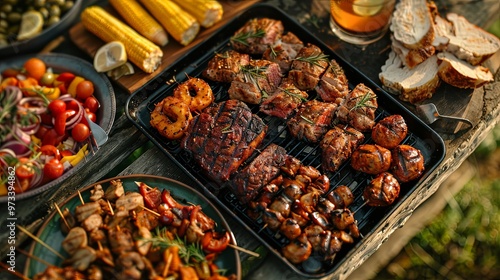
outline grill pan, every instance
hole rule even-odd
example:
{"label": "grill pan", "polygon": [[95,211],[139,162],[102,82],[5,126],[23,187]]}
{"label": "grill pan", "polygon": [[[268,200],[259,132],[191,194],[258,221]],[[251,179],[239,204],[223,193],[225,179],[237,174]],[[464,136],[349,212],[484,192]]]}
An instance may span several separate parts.
{"label": "grill pan", "polygon": [[[293,270],[298,274],[307,278],[319,278],[334,273],[342,263],[346,262],[351,254],[363,246],[363,237],[372,234],[380,224],[392,214],[399,210],[399,206],[415,191],[444,158],[445,150],[444,142],[440,136],[390,95],[347,62],[338,56],[326,45],[310,33],[296,21],[274,6],[260,3],[253,6],[236,17],[169,67],[128,98],[126,105],[126,112],[129,119],[156,145],[196,182],[205,195],[210,198],[231,215]],[[364,188],[373,177],[354,170],[350,167],[349,161],[343,164],[337,172],[329,174],[331,190],[340,185],[348,185],[355,197],[355,201],[348,207],[354,213],[362,236],[352,244],[344,244],[332,263],[324,265],[319,269],[312,269],[307,265],[294,265],[279,254],[280,247],[286,245],[287,239],[265,228],[261,221],[255,221],[245,214],[246,207],[240,204],[228,188],[208,179],[189,154],[181,149],[177,141],[169,141],[164,138],[149,124],[150,114],[155,104],[172,93],[178,82],[184,82],[188,77],[200,77],[208,62],[217,53],[221,53],[229,48],[229,38],[250,19],[266,17],[282,21],[286,31],[291,31],[305,43],[312,43],[322,49],[325,54],[336,60],[343,69],[349,82],[349,88],[353,89],[358,83],[363,83],[376,92],[379,107],[376,112],[376,121],[393,114],[401,114],[408,126],[408,134],[403,143],[413,146],[421,151],[425,160],[425,172],[419,180],[401,184],[400,197],[389,207],[372,207],[364,205],[362,194]],[[260,150],[271,143],[275,143],[285,148],[288,154],[297,158],[307,165],[313,166],[321,170],[321,152],[318,146],[305,143],[295,139],[287,133],[286,123],[278,118],[268,116],[259,112],[258,106],[250,105],[252,112],[260,116],[268,126],[268,132]],[[229,84],[213,82],[205,79],[210,85],[216,98],[216,102],[227,100]],[[365,133],[365,143],[373,143],[369,134]],[[314,99],[316,94],[308,91],[309,99]],[[253,156],[245,162],[249,163],[256,155],[255,151]]]}

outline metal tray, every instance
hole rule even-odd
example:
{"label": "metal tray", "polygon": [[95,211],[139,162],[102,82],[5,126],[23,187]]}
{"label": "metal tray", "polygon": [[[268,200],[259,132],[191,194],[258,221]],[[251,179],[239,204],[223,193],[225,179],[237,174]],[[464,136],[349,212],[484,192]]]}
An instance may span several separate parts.
{"label": "metal tray", "polygon": [[[386,92],[348,63],[335,54],[332,50],[282,11],[268,4],[256,4],[231,21],[160,74],[128,98],[126,105],[126,113],[130,120],[156,145],[195,181],[204,193],[230,214],[298,274],[308,278],[318,278],[331,274],[355,252],[363,246],[364,238],[357,239],[354,244],[345,244],[332,264],[325,265],[319,270],[313,272],[301,265],[294,265],[280,255],[279,250],[287,242],[267,229],[262,230],[264,224],[252,220],[245,213],[245,206],[240,204],[230,190],[208,179],[199,167],[186,152],[181,149],[177,141],[169,141],[162,137],[149,125],[150,113],[156,103],[172,93],[178,82],[185,81],[188,77],[200,77],[202,71],[215,53],[220,53],[229,48],[229,38],[251,18],[267,17],[282,21],[286,31],[290,30],[305,43],[315,44],[343,67],[351,89],[359,83],[363,83],[373,89],[378,97],[377,120],[392,114],[399,114],[403,116],[409,128],[409,133],[404,143],[420,149],[425,159],[425,172],[420,179],[402,185],[399,199],[388,207],[376,207],[363,206],[362,191],[372,177],[354,171],[347,162],[335,173],[329,175],[332,190],[339,185],[348,185],[356,198],[353,204],[349,207],[355,214],[361,234],[365,237],[374,233],[384,220],[401,209],[401,205],[422,183],[444,158],[445,152],[444,142],[439,135]],[[270,128],[262,146],[272,143],[278,144],[286,149],[287,153],[301,160],[304,164],[319,167],[321,163],[321,150],[315,145],[309,145],[293,138],[286,133],[286,124],[277,118],[267,116],[259,112],[258,106],[250,106],[253,112],[259,115]],[[209,81],[217,101],[226,100],[229,84],[217,83]],[[371,141],[369,134],[365,134],[367,144]],[[314,98],[315,94],[311,92],[309,98]]]}

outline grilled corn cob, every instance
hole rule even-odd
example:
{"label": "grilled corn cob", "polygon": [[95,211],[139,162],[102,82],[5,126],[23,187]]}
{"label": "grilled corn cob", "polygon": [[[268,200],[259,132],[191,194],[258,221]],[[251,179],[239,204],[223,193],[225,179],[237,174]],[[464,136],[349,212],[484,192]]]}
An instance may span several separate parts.
{"label": "grilled corn cob", "polygon": [[173,2],[169,0],[141,0],[141,2],[146,8],[162,25],[173,38],[183,45],[187,45],[195,38],[199,31],[200,26],[196,19]]}
{"label": "grilled corn cob", "polygon": [[194,17],[195,17],[202,27],[210,27],[222,19],[223,12],[223,8],[221,4],[217,1],[213,0],[174,0],[178,5]]}
{"label": "grilled corn cob", "polygon": [[119,41],[125,45],[126,52],[129,60],[147,73],[152,73],[161,64],[161,60],[163,53],[159,47],[138,33],[130,27],[107,12],[99,6],[92,6],[85,8],[81,15],[81,19],[82,23],[86,29],[101,39],[106,42]]}
{"label": "grilled corn cob", "polygon": [[154,43],[160,46],[165,46],[168,42],[168,38],[167,34],[165,30],[158,22],[155,18],[146,11],[140,3],[135,0],[110,0],[109,2],[118,13],[123,17],[125,21],[139,33]]}

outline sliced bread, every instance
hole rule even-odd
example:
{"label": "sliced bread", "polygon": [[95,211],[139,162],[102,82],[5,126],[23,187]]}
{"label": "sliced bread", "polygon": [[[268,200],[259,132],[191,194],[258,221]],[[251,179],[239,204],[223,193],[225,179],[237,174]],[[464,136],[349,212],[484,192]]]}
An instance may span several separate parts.
{"label": "sliced bread", "polygon": [[422,47],[417,49],[409,49],[402,45],[399,41],[395,40],[393,36],[390,37],[392,42],[391,46],[392,50],[398,54],[404,65],[408,67],[408,68],[412,68],[423,62],[430,57],[435,54],[435,47],[431,45]]}
{"label": "sliced bread", "polygon": [[459,88],[477,88],[489,82],[493,81],[493,76],[489,69],[480,65],[474,66],[458,58],[454,55],[448,52],[442,52],[437,55],[439,61],[438,74],[442,81]]}
{"label": "sliced bread", "polygon": [[404,46],[409,49],[416,49],[430,45],[431,45],[434,39],[434,32],[432,15],[426,0],[401,0],[396,6],[393,15],[390,28],[396,40],[400,42]]}

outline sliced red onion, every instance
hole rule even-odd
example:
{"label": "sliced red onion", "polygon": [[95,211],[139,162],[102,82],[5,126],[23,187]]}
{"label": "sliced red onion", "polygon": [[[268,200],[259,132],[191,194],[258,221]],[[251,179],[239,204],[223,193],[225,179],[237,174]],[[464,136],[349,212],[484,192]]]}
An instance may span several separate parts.
{"label": "sliced red onion", "polygon": [[5,153],[11,155],[12,157],[16,157],[16,154],[10,149],[6,148],[2,148],[1,150],[0,148],[0,154],[4,154]]}
{"label": "sliced red onion", "polygon": [[31,181],[30,184],[30,188],[38,186],[42,181],[43,177],[43,169],[41,165],[38,161],[32,161],[34,168],[36,168],[34,176]]}
{"label": "sliced red onion", "polygon": [[[25,97],[20,100],[17,106],[18,110],[23,111],[29,111],[33,112],[37,114],[41,114],[47,111],[47,108],[43,99],[39,97]],[[29,107],[25,107],[24,104],[28,104]]]}
{"label": "sliced red onion", "polygon": [[11,140],[1,145],[0,149],[9,149],[13,151],[16,155],[17,158],[23,157],[30,156],[28,155],[32,152],[31,151],[26,144],[18,140]]}
{"label": "sliced red onion", "polygon": [[4,90],[4,91],[7,96],[12,95],[14,95],[14,103],[18,103],[22,98],[22,92],[18,87],[14,86],[7,86]]}
{"label": "sliced red onion", "polygon": [[38,130],[40,126],[41,122],[41,119],[39,115],[36,115],[37,119],[37,122],[33,123],[29,125],[23,126],[19,124],[20,129],[29,135],[35,134]]}

